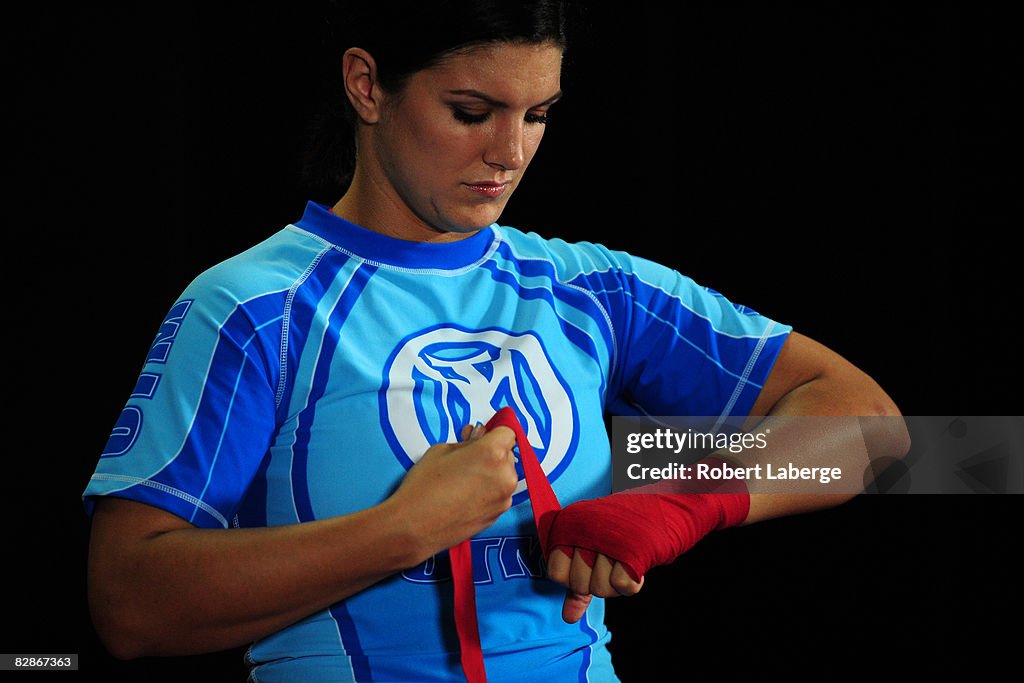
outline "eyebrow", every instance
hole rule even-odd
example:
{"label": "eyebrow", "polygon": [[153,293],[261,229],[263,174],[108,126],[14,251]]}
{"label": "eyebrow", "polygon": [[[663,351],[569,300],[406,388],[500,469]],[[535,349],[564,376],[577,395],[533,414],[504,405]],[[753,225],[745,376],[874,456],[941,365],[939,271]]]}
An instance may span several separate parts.
{"label": "eyebrow", "polygon": [[[471,89],[463,89],[461,90],[452,90],[448,91],[450,95],[469,96],[479,99],[496,108],[505,109],[510,108],[509,104],[491,97],[479,91]],[[544,101],[534,105],[529,108],[533,108],[551,105],[563,97],[563,93],[560,89],[559,91]]]}

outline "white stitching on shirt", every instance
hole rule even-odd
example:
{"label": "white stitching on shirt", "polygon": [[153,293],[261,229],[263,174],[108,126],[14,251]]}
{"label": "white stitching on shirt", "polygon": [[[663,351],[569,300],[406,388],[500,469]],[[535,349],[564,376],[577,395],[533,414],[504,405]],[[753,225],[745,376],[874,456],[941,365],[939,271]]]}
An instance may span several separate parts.
{"label": "white stitching on shirt", "polygon": [[714,426],[712,431],[716,433],[723,423],[727,418],[742,392],[748,381],[749,376],[752,372],[761,353],[770,335],[771,330],[775,327],[775,322],[771,321],[768,325],[758,343],[753,351],[732,395],[726,405],[722,413]]}
{"label": "white stitching on shirt", "polygon": [[216,509],[192,495],[158,482],[131,476],[98,473],[91,478],[96,481],[110,481],[150,487],[179,498],[203,510],[220,522],[223,527],[228,528],[228,521]]}
{"label": "white stitching on shirt", "polygon": [[305,270],[289,289],[285,302],[283,312],[279,366],[279,379],[275,399],[275,410],[279,409],[284,394],[287,378],[287,358],[290,322],[290,316],[293,300],[298,288],[307,280],[322,259],[331,249],[332,245],[326,244],[324,249],[320,251]]}

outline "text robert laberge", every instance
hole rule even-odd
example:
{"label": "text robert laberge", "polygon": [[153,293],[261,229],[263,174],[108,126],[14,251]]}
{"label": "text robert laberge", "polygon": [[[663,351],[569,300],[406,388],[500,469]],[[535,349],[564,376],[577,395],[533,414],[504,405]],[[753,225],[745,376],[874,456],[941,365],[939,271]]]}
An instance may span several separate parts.
{"label": "text robert laberge", "polygon": [[712,463],[699,462],[692,465],[673,463],[659,467],[646,467],[638,463],[633,463],[627,467],[626,473],[630,480],[698,480],[717,481],[734,479],[746,481],[761,480],[788,480],[815,481],[822,484],[840,480],[843,474],[840,467],[801,467],[792,463],[780,464],[772,464],[760,463],[748,466],[735,466],[724,462]]}

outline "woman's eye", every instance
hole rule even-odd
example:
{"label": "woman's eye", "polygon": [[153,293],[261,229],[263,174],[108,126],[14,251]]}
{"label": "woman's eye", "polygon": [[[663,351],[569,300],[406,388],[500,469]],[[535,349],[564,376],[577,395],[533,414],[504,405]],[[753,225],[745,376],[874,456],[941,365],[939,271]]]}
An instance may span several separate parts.
{"label": "woman's eye", "polygon": [[473,114],[457,107],[453,107],[453,114],[455,119],[465,124],[470,125],[482,123],[489,118],[489,113]]}
{"label": "woman's eye", "polygon": [[[469,125],[479,124],[489,120],[491,112],[477,113],[472,113],[458,107],[452,107],[453,116],[458,121],[464,124]],[[547,113],[527,113],[524,120],[529,124],[545,124],[549,121]]]}

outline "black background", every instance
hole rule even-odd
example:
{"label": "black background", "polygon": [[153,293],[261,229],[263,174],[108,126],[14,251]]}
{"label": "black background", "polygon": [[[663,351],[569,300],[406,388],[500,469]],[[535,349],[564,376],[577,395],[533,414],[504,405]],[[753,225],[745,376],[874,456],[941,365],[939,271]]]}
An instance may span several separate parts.
{"label": "black background", "polygon": [[[544,145],[501,222],[552,236],[595,241],[658,260],[831,346],[874,376],[908,415],[1019,415],[1016,265],[1019,253],[1004,236],[1021,221],[1010,209],[1022,187],[1010,141],[1016,124],[1008,105],[1021,73],[1009,16],[975,3],[803,3],[774,1],[595,7],[566,67],[564,100],[553,111]],[[8,122],[6,191],[9,391],[6,471],[8,593],[0,652],[80,653],[81,671],[106,680],[244,680],[241,652],[119,663],[104,652],[89,624],[84,591],[87,526],[79,498],[162,318],[185,284],[200,271],[297,219],[307,199],[336,200],[303,185],[298,172],[305,129],[316,108],[310,93],[326,68],[310,42],[321,3],[270,7],[256,4],[140,3],[133,8],[39,7],[6,25]],[[981,675],[1004,658],[1020,605],[1019,500],[1016,496],[862,496],[841,508],[714,534],[672,566],[652,569],[642,595],[608,602],[613,656],[626,683],[700,675],[780,674],[812,679],[893,672]]]}

